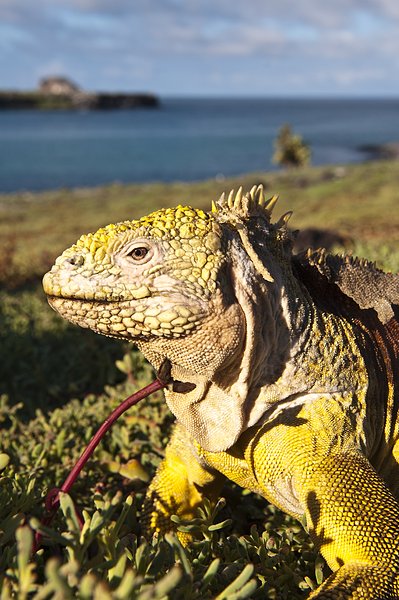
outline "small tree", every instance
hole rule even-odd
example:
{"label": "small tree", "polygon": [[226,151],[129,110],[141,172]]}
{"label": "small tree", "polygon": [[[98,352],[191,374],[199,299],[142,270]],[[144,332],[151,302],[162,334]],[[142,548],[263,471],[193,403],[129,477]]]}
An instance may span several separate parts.
{"label": "small tree", "polygon": [[305,143],[302,137],[293,133],[291,126],[288,124],[284,124],[280,129],[277,137],[274,143],[275,149],[273,157],[273,162],[287,168],[305,166],[310,163],[311,153],[309,145]]}

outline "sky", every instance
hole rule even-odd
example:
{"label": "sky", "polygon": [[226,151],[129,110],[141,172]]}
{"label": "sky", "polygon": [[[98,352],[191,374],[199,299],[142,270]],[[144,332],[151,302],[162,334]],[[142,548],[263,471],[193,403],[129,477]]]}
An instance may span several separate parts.
{"label": "sky", "polygon": [[33,89],[42,76],[67,75],[84,89],[103,91],[148,91],[164,96],[357,96],[399,97],[399,0],[93,0],[0,0],[0,89]]}

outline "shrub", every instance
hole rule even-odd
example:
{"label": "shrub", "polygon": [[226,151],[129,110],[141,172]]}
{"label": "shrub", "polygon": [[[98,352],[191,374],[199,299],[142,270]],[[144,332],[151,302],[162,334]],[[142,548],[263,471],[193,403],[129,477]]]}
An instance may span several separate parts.
{"label": "shrub", "polygon": [[273,156],[273,162],[284,167],[296,167],[305,166],[310,163],[311,153],[309,145],[304,142],[301,136],[293,133],[290,124],[285,124],[280,129],[277,137],[275,141],[275,152]]}
{"label": "shrub", "polygon": [[[128,600],[143,600],[156,598],[197,599],[269,598],[302,598],[322,577],[322,564],[300,524],[268,505],[263,499],[232,486],[226,489],[227,507],[222,499],[215,507],[205,502],[194,521],[187,522],[175,519],[179,530],[194,531],[199,540],[184,549],[174,534],[156,535],[151,539],[143,538],[140,531],[140,511],[147,483],[161,460],[173,420],[160,394],[144,401],[116,423],[100,445],[72,490],[73,502],[68,495],[61,495],[61,506],[51,526],[42,526],[39,520],[43,513],[43,497],[49,488],[61,483],[94,431],[114,406],[137,386],[125,383],[99,396],[92,395],[81,402],[75,400],[45,416],[41,411],[27,424],[18,419],[19,406],[11,408],[3,396],[0,406],[0,421],[3,427],[0,451],[0,579],[1,599],[88,598]],[[34,531],[40,531],[45,535],[43,546],[35,555],[31,555]],[[83,531],[79,528],[76,505],[80,507],[84,522]],[[149,374],[143,372],[139,382],[140,387]]]}

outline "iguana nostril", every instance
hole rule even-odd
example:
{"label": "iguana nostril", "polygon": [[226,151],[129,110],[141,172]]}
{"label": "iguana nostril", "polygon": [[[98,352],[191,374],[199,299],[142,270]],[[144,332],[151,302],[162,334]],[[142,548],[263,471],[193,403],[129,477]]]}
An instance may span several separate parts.
{"label": "iguana nostril", "polygon": [[83,256],[78,254],[78,255],[73,256],[66,259],[65,258],[65,263],[69,264],[73,266],[79,267],[83,265],[84,261],[84,257]]}

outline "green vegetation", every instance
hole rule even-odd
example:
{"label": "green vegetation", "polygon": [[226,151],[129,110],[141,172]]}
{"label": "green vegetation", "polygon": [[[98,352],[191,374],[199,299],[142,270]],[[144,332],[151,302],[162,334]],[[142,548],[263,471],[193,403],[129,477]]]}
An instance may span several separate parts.
{"label": "green vegetation", "polygon": [[22,108],[44,110],[66,110],[74,108],[74,104],[70,96],[62,94],[58,95],[52,94],[46,94],[36,91],[16,92],[0,91],[0,109],[9,109]]}
{"label": "green vegetation", "polygon": [[295,135],[292,131],[290,124],[285,124],[280,129],[277,137],[275,141],[275,152],[273,156],[273,162],[281,166],[289,168],[296,167],[304,167],[310,163],[311,153],[309,145],[305,143],[300,135]]}
{"label": "green vegetation", "polygon": [[94,189],[0,196],[0,381],[2,434],[0,448],[0,598],[102,598],[128,599],[165,598],[302,598],[328,573],[300,524],[267,504],[264,500],[228,484],[225,490],[226,506],[222,500],[216,508],[205,505],[194,524],[179,523],[180,528],[194,527],[199,540],[185,550],[173,535],[146,540],[140,534],[140,509],[146,486],[162,456],[173,421],[160,393],[140,403],[119,420],[101,444],[71,493],[83,515],[85,527],[80,533],[75,510],[68,496],[63,497],[61,509],[46,533],[43,548],[31,558],[32,533],[43,514],[43,499],[48,489],[61,484],[98,425],[120,401],[153,378],[152,369],[131,346],[69,325],[49,309],[41,290],[40,279],[58,254],[81,234],[108,223],[136,217],[162,206],[189,203],[206,208],[225,189],[263,183],[266,189],[282,196],[275,216],[293,208],[292,228],[317,227],[333,229],[352,240],[351,249],[393,270],[399,270],[399,212],[399,162],[375,162],[362,165],[300,169],[285,173],[247,175],[233,180],[192,184],[111,186]]}

